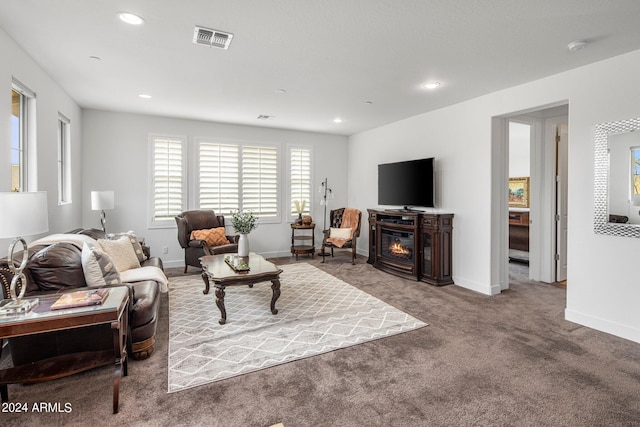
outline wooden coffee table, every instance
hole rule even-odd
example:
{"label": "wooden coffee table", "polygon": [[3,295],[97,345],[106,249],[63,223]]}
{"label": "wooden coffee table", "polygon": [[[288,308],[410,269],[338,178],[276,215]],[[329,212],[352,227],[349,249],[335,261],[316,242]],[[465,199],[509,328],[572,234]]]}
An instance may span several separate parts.
{"label": "wooden coffee table", "polygon": [[55,379],[104,365],[115,364],[115,370],[113,380],[113,413],[118,413],[120,378],[127,375],[127,355],[129,290],[126,286],[110,287],[109,294],[104,302],[100,305],[54,310],[50,310],[51,306],[62,294],[39,296],[39,305],[26,314],[6,316],[0,318],[0,349],[2,344],[2,339],[67,329],[71,329],[103,324],[110,324],[113,334],[113,349],[109,350],[66,354],[24,365],[17,366],[0,371],[0,394],[3,402],[8,402],[8,393],[7,384],[20,383],[32,383]]}
{"label": "wooden coffee table", "polygon": [[221,318],[218,322],[222,325],[225,324],[227,317],[224,300],[226,287],[230,286],[247,285],[252,288],[255,283],[266,281],[271,281],[272,295],[270,307],[272,314],[276,315],[279,311],[275,308],[275,304],[281,293],[280,288],[279,274],[283,271],[276,266],[276,265],[266,260],[261,256],[255,253],[250,253],[248,257],[239,258],[249,265],[249,271],[237,271],[225,262],[225,257],[232,257],[237,255],[235,254],[208,255],[200,258],[203,271],[202,276],[205,286],[204,294],[208,294],[210,289],[210,282],[213,282],[215,288],[216,304],[221,313]]}

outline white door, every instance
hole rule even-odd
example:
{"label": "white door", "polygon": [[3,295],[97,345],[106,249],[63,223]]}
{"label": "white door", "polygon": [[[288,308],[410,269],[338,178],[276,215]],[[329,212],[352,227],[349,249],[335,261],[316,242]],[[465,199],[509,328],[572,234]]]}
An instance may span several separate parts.
{"label": "white door", "polygon": [[567,124],[562,124],[557,127],[557,149],[556,192],[556,281],[560,282],[567,279],[567,196],[568,180],[567,176],[568,160],[568,128]]}

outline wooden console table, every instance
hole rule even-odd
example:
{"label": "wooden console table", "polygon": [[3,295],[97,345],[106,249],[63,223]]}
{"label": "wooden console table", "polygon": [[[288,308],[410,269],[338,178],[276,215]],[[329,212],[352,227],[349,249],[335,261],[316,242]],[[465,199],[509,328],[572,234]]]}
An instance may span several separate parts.
{"label": "wooden console table", "polygon": [[509,210],[509,249],[512,249],[527,252],[529,251],[529,233],[530,219],[529,212],[523,211],[517,211]]}
{"label": "wooden console table", "polygon": [[127,286],[111,287],[107,299],[100,305],[57,310],[50,310],[51,306],[62,294],[39,296],[40,303],[30,313],[0,317],[0,348],[2,348],[2,340],[6,338],[105,324],[110,324],[113,332],[113,350],[73,353],[42,360],[30,364],[17,366],[0,371],[0,394],[3,402],[8,402],[8,391],[7,384],[23,383],[27,384],[56,379],[97,367],[116,363],[113,387],[113,413],[118,413],[120,378],[127,375],[127,345],[129,290]]}
{"label": "wooden console table", "polygon": [[452,274],[452,248],[453,214],[435,214],[413,211],[377,210],[369,209],[369,257],[368,262],[378,269],[400,276],[422,281],[439,286],[453,283]]}

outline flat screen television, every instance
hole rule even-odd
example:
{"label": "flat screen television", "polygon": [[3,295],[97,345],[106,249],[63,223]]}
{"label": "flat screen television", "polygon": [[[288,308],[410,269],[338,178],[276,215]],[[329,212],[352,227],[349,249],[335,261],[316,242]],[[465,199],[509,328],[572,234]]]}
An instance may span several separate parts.
{"label": "flat screen television", "polygon": [[398,162],[378,165],[378,205],[401,206],[410,211],[412,207],[435,207],[434,189],[435,187],[434,162],[434,158],[427,158],[415,160]]}

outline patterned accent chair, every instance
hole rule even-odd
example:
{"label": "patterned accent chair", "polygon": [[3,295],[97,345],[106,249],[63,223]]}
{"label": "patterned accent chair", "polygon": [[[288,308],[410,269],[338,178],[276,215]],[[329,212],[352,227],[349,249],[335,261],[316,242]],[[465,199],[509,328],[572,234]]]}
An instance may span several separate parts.
{"label": "patterned accent chair", "polygon": [[236,253],[238,248],[237,244],[238,236],[226,236],[227,242],[224,244],[216,246],[209,246],[205,240],[191,239],[192,231],[210,229],[226,226],[224,216],[215,214],[214,210],[194,210],[180,213],[175,219],[177,224],[178,241],[185,252],[185,263],[184,274],[189,266],[201,268],[199,258],[205,255],[213,255],[225,253]]}
{"label": "patterned accent chair", "polygon": [[345,208],[341,208],[330,211],[330,221],[329,223],[330,229],[326,230],[323,230],[323,238],[321,254],[324,254],[322,263],[324,262],[328,255],[325,251],[326,247],[331,249],[331,257],[334,257],[334,248],[341,249],[351,249],[351,260],[352,264],[355,264],[357,239],[360,233],[362,215],[361,211],[357,210],[357,224],[353,232],[351,239],[346,239],[342,245],[338,245],[329,240],[331,235],[331,228],[341,228],[344,216]]}

